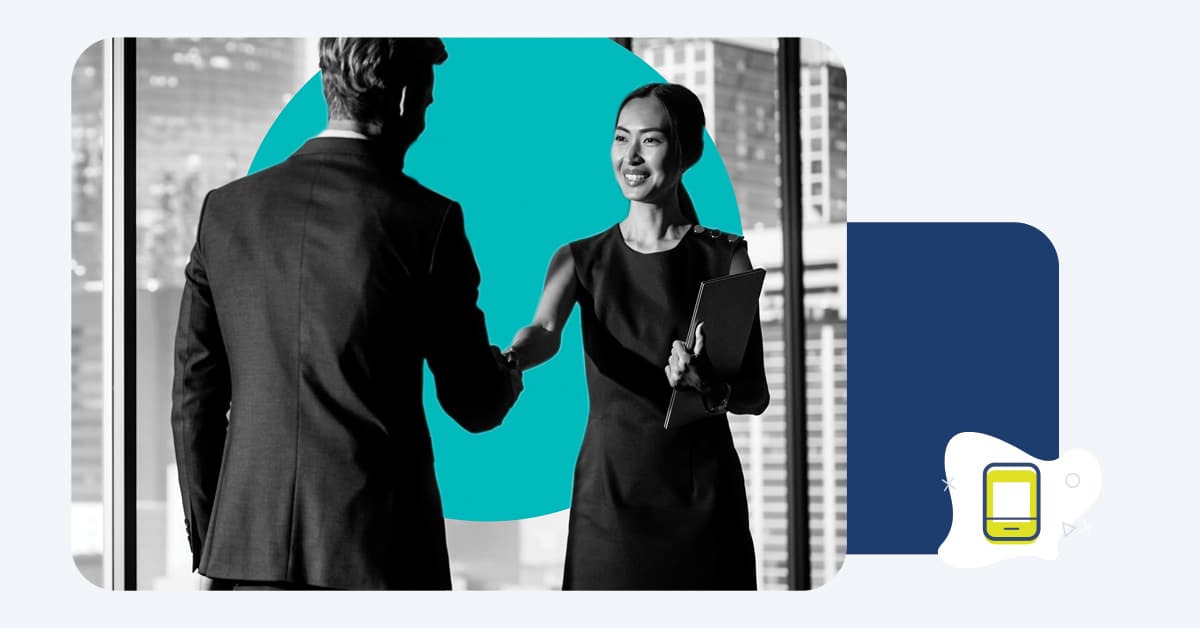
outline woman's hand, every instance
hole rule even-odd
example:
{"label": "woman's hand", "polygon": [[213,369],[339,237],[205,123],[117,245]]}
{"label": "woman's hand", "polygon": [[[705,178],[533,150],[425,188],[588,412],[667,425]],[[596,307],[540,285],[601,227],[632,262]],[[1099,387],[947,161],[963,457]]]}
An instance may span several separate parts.
{"label": "woman's hand", "polygon": [[703,352],[704,342],[703,321],[697,327],[696,333],[695,348],[689,352],[682,341],[677,340],[672,343],[672,351],[665,370],[668,381],[673,388],[689,388],[707,394],[718,388],[723,387],[723,383],[715,381],[711,366]]}
{"label": "woman's hand", "polygon": [[513,353],[511,348],[503,353],[496,347],[492,345],[491,349],[493,357],[499,367],[509,375],[511,388],[515,399],[523,390],[523,379],[522,372],[519,367],[519,361]]}

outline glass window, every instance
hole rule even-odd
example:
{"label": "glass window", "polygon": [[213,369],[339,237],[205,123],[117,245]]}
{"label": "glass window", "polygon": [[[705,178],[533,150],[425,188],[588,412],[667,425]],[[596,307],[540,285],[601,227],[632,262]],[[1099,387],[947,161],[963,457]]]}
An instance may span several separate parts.
{"label": "glass window", "polygon": [[810,120],[810,129],[818,129],[822,128],[822,124],[823,120],[821,115],[813,115]]}
{"label": "glass window", "polygon": [[71,337],[71,550],[76,566],[86,579],[98,586],[104,586],[104,490],[103,377],[105,366],[102,341],[103,337],[103,213],[105,158],[105,42],[98,42],[83,52],[77,60],[71,75]]}
{"label": "glass window", "polygon": [[815,152],[822,150],[823,143],[822,138],[818,137],[810,138],[810,149]]}
{"label": "glass window", "polygon": [[822,102],[822,94],[817,93],[810,94],[809,105],[812,107],[817,107],[821,106]]}
{"label": "glass window", "polygon": [[810,165],[810,172],[814,174],[818,174],[822,172],[822,162],[819,160],[813,160]]}

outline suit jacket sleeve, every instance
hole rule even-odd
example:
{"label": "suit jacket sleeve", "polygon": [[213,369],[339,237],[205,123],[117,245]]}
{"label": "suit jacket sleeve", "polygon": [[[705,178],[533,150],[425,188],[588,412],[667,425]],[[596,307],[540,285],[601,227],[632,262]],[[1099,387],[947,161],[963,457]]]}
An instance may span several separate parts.
{"label": "suit jacket sleeve", "polygon": [[481,432],[497,426],[515,401],[516,395],[510,376],[497,362],[488,339],[484,316],[477,303],[480,274],[465,232],[462,211],[457,203],[451,203],[447,210],[434,246],[429,269],[431,302],[428,308],[428,333],[425,337],[425,348],[429,366],[434,376],[440,405],[451,417],[468,431]]}
{"label": "suit jacket sleeve", "polygon": [[198,567],[220,471],[231,394],[230,371],[206,270],[202,238],[205,212],[202,208],[197,240],[185,270],[185,279],[175,343],[171,419],[177,466],[189,544],[193,557],[193,570]]}

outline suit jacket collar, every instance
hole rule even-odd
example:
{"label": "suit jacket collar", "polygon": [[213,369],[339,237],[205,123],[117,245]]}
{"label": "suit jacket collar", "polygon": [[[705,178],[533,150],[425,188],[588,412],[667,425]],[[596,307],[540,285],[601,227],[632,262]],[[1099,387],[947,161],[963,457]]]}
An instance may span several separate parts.
{"label": "suit jacket collar", "polygon": [[402,171],[404,164],[403,158],[388,152],[379,141],[370,139],[366,140],[352,138],[334,137],[313,137],[298,149],[292,156],[327,154],[354,155],[384,164],[388,167]]}
{"label": "suit jacket collar", "polygon": [[367,156],[381,156],[383,152],[377,141],[338,137],[312,137],[294,153],[300,155],[320,153],[356,154]]}

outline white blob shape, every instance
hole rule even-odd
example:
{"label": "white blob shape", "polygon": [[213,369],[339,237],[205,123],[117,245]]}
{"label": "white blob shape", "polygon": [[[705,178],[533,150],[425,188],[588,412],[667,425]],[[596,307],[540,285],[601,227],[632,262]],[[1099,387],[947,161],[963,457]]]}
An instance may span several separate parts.
{"label": "white blob shape", "polygon": [[[952,504],[953,518],[950,531],[938,550],[939,557],[949,565],[957,567],[980,567],[1010,558],[1032,555],[1047,560],[1056,559],[1060,542],[1098,498],[1101,485],[1100,465],[1092,454],[1078,449],[1069,451],[1053,462],[1040,460],[1004,441],[982,433],[964,432],[954,436],[947,445],[945,455],[945,477],[955,477],[954,488],[949,491]],[[1035,464],[1040,470],[1040,533],[1032,543],[991,543],[984,535],[984,467],[994,462]],[[1001,482],[993,485],[993,510],[998,512],[1012,508],[1021,516],[1028,516],[1028,484],[1022,483],[1008,491]],[[1024,504],[1016,505],[1017,499],[1024,499]]]}

